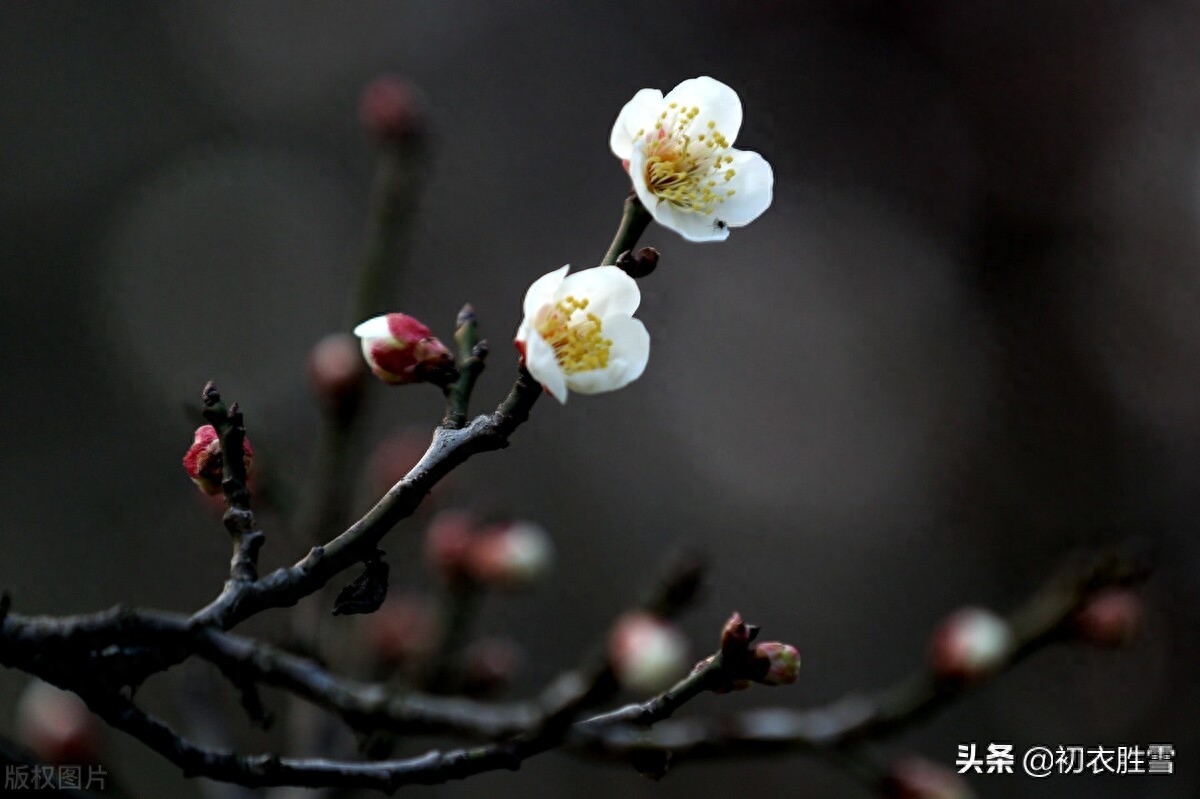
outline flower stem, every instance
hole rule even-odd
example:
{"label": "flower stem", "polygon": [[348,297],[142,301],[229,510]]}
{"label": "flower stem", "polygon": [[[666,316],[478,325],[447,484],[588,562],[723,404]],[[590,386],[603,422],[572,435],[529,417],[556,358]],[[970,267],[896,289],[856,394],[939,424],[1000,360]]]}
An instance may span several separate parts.
{"label": "flower stem", "polygon": [[424,179],[426,160],[425,148],[421,144],[407,143],[383,148],[377,164],[370,205],[366,248],[357,274],[348,309],[348,324],[352,326],[372,316],[386,311],[390,296],[388,289],[404,258]]}
{"label": "flower stem", "polygon": [[601,265],[614,265],[621,253],[632,250],[647,227],[652,218],[635,194],[631,193],[625,200],[622,220],[613,241],[603,259]]}

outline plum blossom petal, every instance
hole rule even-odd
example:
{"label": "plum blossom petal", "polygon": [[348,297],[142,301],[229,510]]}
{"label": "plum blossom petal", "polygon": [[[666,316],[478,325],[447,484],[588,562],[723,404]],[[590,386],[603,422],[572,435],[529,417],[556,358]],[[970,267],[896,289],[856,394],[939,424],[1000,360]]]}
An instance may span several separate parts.
{"label": "plum blossom petal", "polygon": [[731,167],[737,170],[736,175],[729,181],[729,188],[736,193],[727,197],[718,213],[720,219],[726,223],[726,227],[741,227],[747,225],[763,213],[770,205],[773,195],[773,171],[770,165],[760,154],[750,151],[734,151]]}
{"label": "plum blossom petal", "polygon": [[588,394],[604,393],[626,386],[643,373],[649,358],[649,335],[642,323],[631,316],[640,303],[640,292],[635,280],[615,266],[601,266],[566,276],[567,267],[551,272],[534,282],[527,293],[524,306],[525,316],[516,333],[515,342],[523,355],[526,368],[548,393],[565,404],[570,391]]}
{"label": "plum blossom petal", "polygon": [[527,291],[523,305],[523,313],[527,320],[534,315],[539,308],[554,301],[555,296],[570,268],[569,264],[564,266],[541,277],[532,284]]}
{"label": "plum blossom petal", "polygon": [[709,121],[713,122],[715,128],[720,130],[731,142],[735,140],[740,130],[743,118],[743,109],[740,99],[735,91],[724,83],[707,76],[702,76],[683,81],[667,94],[663,101],[669,106],[674,101],[682,107],[698,107],[700,112],[692,124],[693,128],[703,131]]}
{"label": "plum blossom petal", "polygon": [[563,404],[567,402],[568,392],[566,377],[559,363],[553,347],[540,336],[535,333],[525,342],[525,361],[527,369],[549,394]]}
{"label": "plum blossom petal", "polygon": [[631,316],[637,309],[640,303],[640,290],[635,280],[617,266],[599,266],[571,274],[562,281],[560,291],[563,296],[572,295],[591,298],[588,310],[603,319],[611,315]]}
{"label": "plum blossom petal", "polygon": [[637,135],[637,131],[652,127],[663,102],[662,91],[647,88],[639,91],[621,110],[610,136],[610,146],[614,154],[621,159],[629,160],[633,147],[633,141]]}
{"label": "plum blossom petal", "polygon": [[612,150],[626,165],[637,197],[657,222],[691,241],[719,241],[727,238],[731,227],[742,227],[761,215],[773,200],[773,171],[761,155],[732,147],[742,123],[742,105],[734,89],[710,77],[704,76],[683,81],[664,97],[654,90],[641,89],[619,114],[609,139]]}

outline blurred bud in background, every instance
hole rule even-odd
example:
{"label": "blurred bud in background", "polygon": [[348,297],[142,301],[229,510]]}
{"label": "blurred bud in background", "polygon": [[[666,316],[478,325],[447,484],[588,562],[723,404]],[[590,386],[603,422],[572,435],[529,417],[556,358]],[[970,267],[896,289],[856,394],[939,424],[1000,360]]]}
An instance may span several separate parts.
{"label": "blurred bud in background", "polygon": [[1143,610],[1142,600],[1134,591],[1123,588],[1110,588],[1099,592],[1087,601],[1075,618],[1075,628],[1081,639],[1096,645],[1115,648],[1127,645],[1134,639],[1141,625]]}
{"label": "blurred bud in background", "polygon": [[492,696],[507,688],[520,669],[524,661],[524,653],[515,642],[507,638],[492,637],[478,640],[469,645],[464,653],[463,660],[462,689],[469,696]]}
{"label": "blurred bud in background", "polygon": [[1008,659],[1014,644],[1012,633],[1007,622],[996,614],[986,609],[970,607],[958,610],[945,619],[934,632],[930,649],[930,663],[936,675],[944,679],[972,681],[993,673]]}
{"label": "blurred bud in background", "polygon": [[888,799],[974,799],[974,794],[962,778],[948,769],[919,757],[910,757],[899,760],[892,765],[884,781],[883,795]]}
{"label": "blurred bud in background", "polygon": [[549,573],[553,560],[553,545],[545,529],[533,522],[517,520],[492,525],[479,532],[469,547],[467,567],[471,577],[477,582],[490,586],[509,589],[525,587]]}
{"label": "blurred bud in background", "polygon": [[99,728],[97,720],[77,696],[36,679],[29,684],[20,698],[17,708],[17,727],[20,740],[39,760],[49,764],[88,764],[98,762]]}
{"label": "blurred bud in background", "polygon": [[405,665],[422,659],[430,654],[441,633],[439,617],[431,603],[423,597],[412,595],[403,595],[388,599],[379,610],[367,616],[366,638],[370,650],[380,662],[392,666]]}
{"label": "blurred bud in background", "polygon": [[397,75],[388,74],[379,76],[366,85],[362,93],[359,106],[359,118],[363,127],[374,140],[383,145],[412,143],[425,135],[427,127],[424,103],[419,92],[411,82]]}
{"label": "blurred bud in background", "polygon": [[425,555],[427,564],[432,573],[444,580],[450,582],[461,579],[468,574],[470,553],[474,538],[476,521],[472,514],[459,510],[447,510],[439,513],[433,518],[427,528],[425,538]]}
{"label": "blurred bud in background", "polygon": [[636,611],[621,617],[614,626],[609,636],[608,649],[610,663],[621,686],[630,692],[641,695],[658,693],[668,688],[686,673],[688,665],[688,646],[686,638],[676,626],[653,615]]}
{"label": "blurred bud in background", "polygon": [[343,333],[335,333],[322,338],[311,350],[308,362],[309,379],[315,393],[325,405],[335,411],[347,411],[356,407],[364,389],[366,370],[358,341],[353,336]]}

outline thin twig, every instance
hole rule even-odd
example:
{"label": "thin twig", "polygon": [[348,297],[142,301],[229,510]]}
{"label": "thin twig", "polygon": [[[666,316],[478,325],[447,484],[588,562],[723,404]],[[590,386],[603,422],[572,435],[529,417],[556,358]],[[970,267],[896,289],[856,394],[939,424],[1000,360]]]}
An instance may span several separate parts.
{"label": "thin twig", "polygon": [[459,429],[466,423],[469,401],[476,381],[483,370],[488,350],[486,341],[481,341],[478,334],[477,320],[474,308],[469,304],[464,306],[457,316],[455,338],[457,350],[458,379],[447,388],[447,412],[441,426],[450,429]]}
{"label": "thin twig", "polygon": [[231,560],[230,583],[236,585],[251,583],[257,579],[257,556],[265,540],[265,534],[258,529],[250,505],[250,494],[247,483],[247,474],[243,450],[246,435],[241,411],[236,403],[226,408],[214,383],[209,381],[202,392],[203,416],[218,434],[222,455],[222,487],[227,508],[222,520],[234,541],[234,550]]}

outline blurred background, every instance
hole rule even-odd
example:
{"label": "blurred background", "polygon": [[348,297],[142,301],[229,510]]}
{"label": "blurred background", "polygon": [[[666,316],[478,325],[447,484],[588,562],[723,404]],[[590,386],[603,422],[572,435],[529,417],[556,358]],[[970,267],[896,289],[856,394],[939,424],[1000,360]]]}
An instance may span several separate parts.
{"label": "blurred background", "polygon": [[[243,407],[263,476],[284,500],[302,495],[320,418],[304,372],[312,343],[340,328],[363,237],[374,153],[356,118],[361,87],[381,71],[400,72],[423,89],[431,129],[428,178],[404,270],[394,278],[390,305],[420,317],[448,340],[459,305],[474,302],[494,354],[476,392],[476,407],[492,407],[513,379],[510,337],[527,284],[560,264],[594,265],[613,234],[629,181],[606,146],[614,116],[635,91],[709,73],[736,88],[746,109],[738,146],[761,151],[776,168],[775,204],[723,245],[693,245],[656,226],[642,239],[664,253],[659,270],[644,281],[641,312],[655,342],[645,377],[617,395],[540,402],[509,450],[470,461],[440,498],[539,520],[558,545],[556,573],[529,594],[487,602],[478,629],[510,632],[529,653],[515,695],[527,695],[583,651],[681,543],[706,549],[716,565],[710,593],[684,624],[701,654],[733,608],[803,652],[803,679],[794,687],[699,699],[687,712],[715,713],[764,704],[803,706],[894,681],[922,661],[929,631],[951,609],[970,602],[1007,610],[1041,582],[1072,547],[1139,537],[1157,555],[1142,636],[1125,652],[1056,647],[884,748],[953,766],[957,744],[1176,744],[1174,776],[976,777],[981,797],[1194,797],[1200,790],[1200,540],[1196,535],[1200,438],[1200,1],[662,0],[287,2],[10,2],[0,5],[0,399],[7,438],[0,452],[4,544],[0,580],[21,613],[74,613],[124,603],[191,611],[216,594],[227,569],[228,537],[178,465],[196,424],[199,389],[210,378]],[[809,758],[691,765],[654,784],[631,772],[551,754],[508,772],[409,793],[454,797],[799,795],[848,798],[866,795],[849,777]],[[378,391],[357,461],[400,428],[428,432],[443,411],[435,389]],[[109,762],[136,796],[199,796],[199,786],[119,734],[108,735]],[[395,586],[421,585],[419,518],[385,539]],[[267,514],[266,566],[290,562],[307,548]],[[150,707],[172,719],[181,669],[147,689]],[[27,677],[0,673],[0,699],[11,709]],[[247,752],[270,746],[270,737],[247,730],[236,741]],[[277,614],[246,628],[269,637],[284,623]]]}

